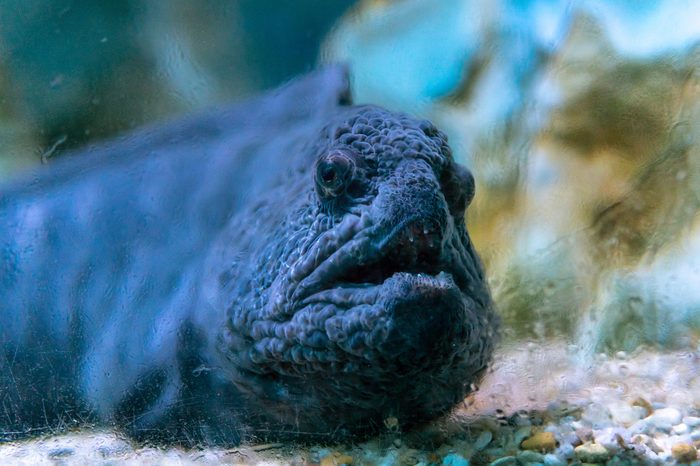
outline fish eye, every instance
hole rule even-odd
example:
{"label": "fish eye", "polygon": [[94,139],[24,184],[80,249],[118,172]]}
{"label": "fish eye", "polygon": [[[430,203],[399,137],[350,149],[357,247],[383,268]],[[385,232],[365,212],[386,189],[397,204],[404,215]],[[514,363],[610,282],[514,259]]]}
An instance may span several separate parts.
{"label": "fish eye", "polygon": [[344,193],[346,189],[353,177],[355,170],[355,164],[354,160],[350,154],[340,151],[335,151],[321,157],[316,164],[316,184],[319,194],[325,197],[336,197]]}

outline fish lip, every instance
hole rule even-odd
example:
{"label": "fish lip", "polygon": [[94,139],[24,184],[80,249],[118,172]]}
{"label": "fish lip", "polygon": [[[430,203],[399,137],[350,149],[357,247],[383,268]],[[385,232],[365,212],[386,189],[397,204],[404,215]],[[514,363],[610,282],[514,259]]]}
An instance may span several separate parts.
{"label": "fish lip", "polygon": [[[320,301],[323,296],[327,296],[329,291],[343,289],[347,292],[353,290],[362,291],[363,296],[358,300],[362,303],[366,303],[370,289],[375,289],[374,295],[378,296],[379,292],[386,282],[399,274],[422,275],[436,278],[442,274],[452,275],[450,268],[441,258],[445,239],[445,228],[435,219],[417,215],[406,219],[391,228],[388,234],[377,234],[377,230],[387,230],[383,228],[371,228],[367,230],[361,230],[338,248],[297,283],[292,293],[291,303],[293,308]],[[386,260],[391,262],[392,256],[402,252],[407,252],[410,256],[411,264],[394,263],[382,276],[367,281],[348,279],[350,275],[373,271]],[[413,242],[415,235],[418,239],[417,244],[404,249],[406,240]],[[328,266],[339,255],[345,255],[338,260],[339,267]],[[420,256],[427,252],[435,253],[431,259]],[[330,269],[325,274],[324,267]],[[314,286],[308,286],[309,280]],[[312,277],[320,273],[319,277]]]}
{"label": "fish lip", "polygon": [[382,283],[360,283],[336,282],[335,286],[323,289],[304,298],[299,304],[303,306],[312,305],[318,303],[327,303],[342,307],[376,303],[386,296],[383,292],[388,282],[412,277],[421,281],[426,288],[428,283],[433,284],[431,292],[443,290],[453,285],[458,289],[453,274],[444,270],[432,274],[421,272],[412,272],[398,271],[385,278]]}

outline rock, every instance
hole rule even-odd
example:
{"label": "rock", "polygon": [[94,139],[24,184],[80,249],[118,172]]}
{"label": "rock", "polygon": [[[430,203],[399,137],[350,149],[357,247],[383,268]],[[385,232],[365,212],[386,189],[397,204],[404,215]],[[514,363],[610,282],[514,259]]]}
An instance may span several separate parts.
{"label": "rock", "polygon": [[587,443],[575,448],[575,455],[581,462],[588,463],[605,463],[611,456],[609,451],[601,445],[596,443]]}
{"label": "rock", "polygon": [[559,457],[566,459],[571,459],[575,457],[574,450],[574,446],[567,443],[563,443],[557,448],[554,453]]}
{"label": "rock", "polygon": [[578,444],[582,444],[586,442],[590,442],[594,440],[594,434],[591,428],[585,427],[581,427],[583,428],[576,429],[575,434],[579,440]]}
{"label": "rock", "polygon": [[566,466],[567,462],[556,455],[551,453],[549,454],[544,455],[544,460],[543,462],[545,466]]}
{"label": "rock", "polygon": [[624,449],[631,440],[629,433],[625,429],[617,427],[609,428],[595,433],[595,443],[602,445],[609,451],[615,454]]}
{"label": "rock", "polygon": [[[506,448],[493,447],[492,448],[488,448],[484,450],[481,452],[475,452],[478,454],[483,454],[488,458],[499,458],[505,456],[509,455],[508,454],[505,449]],[[509,453],[511,450],[513,449],[509,449]]]}
{"label": "rock", "polygon": [[579,430],[585,428],[591,428],[588,424],[583,422],[579,420],[575,420],[570,423],[570,427],[575,430]]}
{"label": "rock", "polygon": [[647,420],[647,418],[641,419],[629,427],[628,430],[631,435],[648,434],[650,429],[651,425]]}
{"label": "rock", "polygon": [[490,466],[514,466],[518,464],[518,463],[517,459],[513,456],[505,456],[507,457],[500,458],[490,463]]}
{"label": "rock", "polygon": [[647,416],[651,413],[641,406],[632,406],[622,401],[611,404],[609,407],[610,412],[614,421],[614,422],[626,425],[630,425]]}
{"label": "rock", "polygon": [[509,424],[510,424],[516,427],[531,426],[536,419],[536,413],[528,413],[520,412],[513,416],[509,420]]}
{"label": "rock", "polygon": [[675,460],[679,463],[691,463],[697,459],[697,449],[692,445],[685,443],[678,443],[673,446],[671,450],[672,455]]}
{"label": "rock", "polygon": [[48,452],[48,456],[53,459],[63,458],[74,455],[75,451],[73,448],[63,447],[61,448],[57,448]]}
{"label": "rock", "polygon": [[582,420],[589,423],[594,429],[598,429],[608,427],[612,424],[612,419],[610,410],[604,405],[593,401],[586,406],[582,415]]}
{"label": "rock", "polygon": [[569,444],[575,446],[577,446],[583,443],[577,435],[575,431],[568,431],[565,429],[561,429],[557,432],[553,432],[559,444]]}
{"label": "rock", "polygon": [[652,415],[646,418],[646,421],[655,427],[660,430],[670,430],[673,426],[678,424],[681,422],[682,416],[680,411],[674,408],[663,408],[655,410]]}
{"label": "rock", "polygon": [[544,455],[533,451],[526,450],[518,453],[517,458],[519,461],[527,463],[544,463]]}
{"label": "rock", "polygon": [[652,414],[653,410],[653,408],[649,402],[645,399],[640,397],[636,399],[632,402],[632,406],[640,407],[644,409],[646,413],[646,417]]}
{"label": "rock", "polygon": [[651,451],[655,453],[660,453],[664,451],[655,440],[647,435],[642,434],[638,434],[633,437],[632,438],[631,442],[638,445],[643,445]]}
{"label": "rock", "polygon": [[677,435],[683,435],[687,434],[690,430],[688,426],[684,423],[681,423],[676,425],[672,427],[672,432]]}
{"label": "rock", "polygon": [[692,416],[687,416],[682,419],[683,423],[690,427],[696,427],[700,426],[700,417]]}
{"label": "rock", "polygon": [[320,466],[332,466],[353,465],[353,457],[348,455],[342,454],[338,452],[334,452],[330,454],[323,457],[320,461]]}
{"label": "rock", "polygon": [[549,432],[538,432],[523,441],[520,445],[521,448],[525,450],[530,450],[546,452],[552,452],[557,446],[557,442],[553,433]]}
{"label": "rock", "polygon": [[627,452],[634,457],[646,457],[654,453],[649,449],[649,447],[642,443],[633,443],[628,446]]}
{"label": "rock", "polygon": [[631,463],[629,459],[624,459],[620,457],[616,456],[615,456],[608,460],[605,464],[605,466],[629,466]]}
{"label": "rock", "polygon": [[647,437],[644,443],[651,451],[657,454],[663,453],[663,448],[657,443],[655,439],[651,437]]}
{"label": "rock", "polygon": [[390,416],[384,420],[384,424],[388,431],[393,432],[397,432],[400,428],[399,422],[397,418],[396,417]]}
{"label": "rock", "polygon": [[99,446],[96,447],[96,451],[105,459],[108,459],[116,457],[121,457],[133,453],[133,446],[122,439],[115,438],[113,439],[105,439],[101,441]]}
{"label": "rock", "polygon": [[473,447],[475,451],[480,451],[487,447],[490,442],[491,442],[493,438],[493,434],[489,431],[485,429],[479,436],[474,443]]}
{"label": "rock", "polygon": [[422,456],[421,451],[413,448],[405,448],[399,452],[400,454],[398,463],[404,465],[417,465],[420,461],[420,457]]}
{"label": "rock", "polygon": [[[389,450],[385,456],[381,460],[376,463],[375,462],[376,466],[393,466],[397,464],[414,464],[413,461],[406,463],[400,463],[400,459],[397,450]],[[436,461],[434,462],[430,462],[434,464],[440,461]]]}
{"label": "rock", "polygon": [[442,466],[469,466],[469,462],[465,458],[458,454],[452,453],[444,457],[442,462]]}
{"label": "rock", "polygon": [[520,428],[515,431],[514,436],[514,443],[519,446],[522,442],[524,440],[530,436],[532,432],[532,428],[529,426],[524,426]]}

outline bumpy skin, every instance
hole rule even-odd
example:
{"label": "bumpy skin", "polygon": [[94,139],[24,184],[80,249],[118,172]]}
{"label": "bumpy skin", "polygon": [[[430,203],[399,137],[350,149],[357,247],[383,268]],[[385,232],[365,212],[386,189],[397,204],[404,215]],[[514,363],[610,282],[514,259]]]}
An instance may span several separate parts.
{"label": "bumpy skin", "polygon": [[497,337],[497,322],[480,262],[471,246],[463,218],[475,190],[472,175],[453,161],[445,136],[431,124],[371,106],[350,106],[345,72],[333,67],[292,83],[278,91],[240,105],[132,135],[36,173],[0,191],[0,430],[6,438],[83,422],[115,424],[136,436],[188,442],[237,442],[244,436],[330,439],[376,431],[389,416],[408,426],[440,416],[462,400],[485,371]]}

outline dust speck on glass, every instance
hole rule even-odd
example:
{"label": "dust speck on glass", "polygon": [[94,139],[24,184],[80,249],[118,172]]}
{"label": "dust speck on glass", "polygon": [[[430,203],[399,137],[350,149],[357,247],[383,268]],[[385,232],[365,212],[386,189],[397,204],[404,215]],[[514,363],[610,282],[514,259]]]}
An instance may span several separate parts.
{"label": "dust speck on glass", "polygon": [[700,464],[700,22],[697,2],[416,0],[189,1],[119,2],[5,0],[0,9],[0,463],[159,461],[259,464]]}

